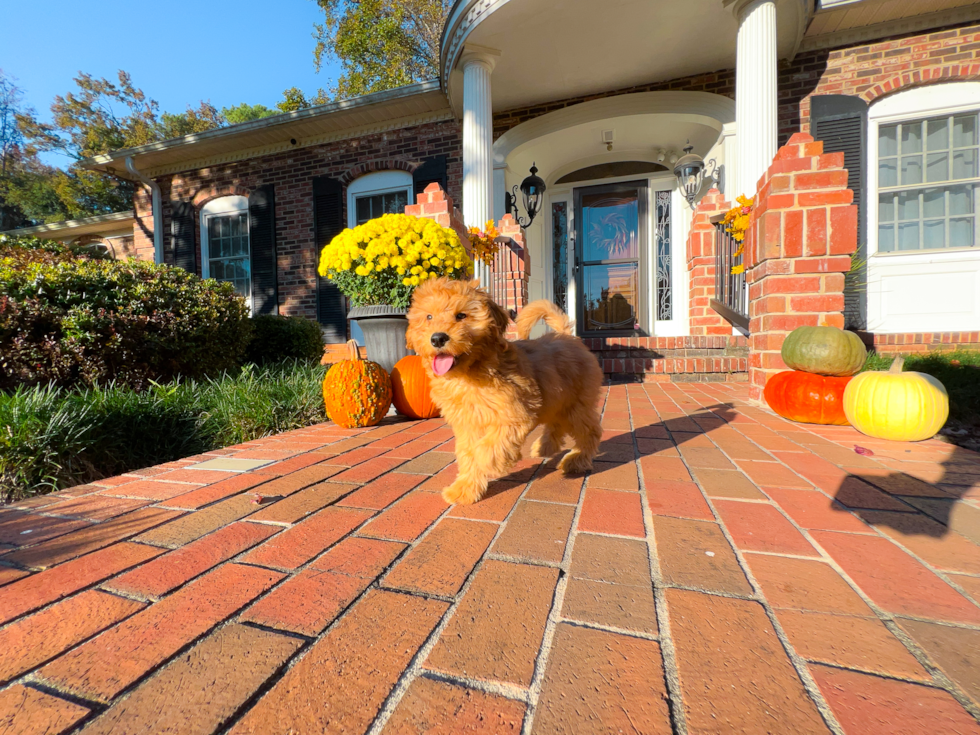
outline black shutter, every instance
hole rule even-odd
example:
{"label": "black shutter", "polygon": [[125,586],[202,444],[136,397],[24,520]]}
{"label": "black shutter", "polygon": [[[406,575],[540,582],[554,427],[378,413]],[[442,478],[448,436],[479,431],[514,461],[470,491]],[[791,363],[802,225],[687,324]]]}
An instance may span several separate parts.
{"label": "black shutter", "polygon": [[[824,152],[844,152],[844,166],[848,171],[848,186],[854,193],[854,203],[858,208],[858,246],[854,257],[863,262],[867,255],[866,210],[869,200],[868,194],[865,190],[866,170],[867,103],[859,97],[844,95],[820,95],[811,97],[811,134],[815,139],[824,141]],[[866,324],[866,264],[848,276],[845,291],[845,327],[864,330]]]}
{"label": "black shutter", "polygon": [[[325,176],[313,178],[314,239],[315,261],[318,267],[321,250],[338,234],[344,229],[344,216],[343,185],[339,180]],[[324,338],[327,343],[343,343],[347,338],[347,306],[345,297],[333,282],[317,273],[317,310],[318,320],[324,331]]]}
{"label": "black shutter", "polygon": [[277,260],[274,185],[269,184],[255,188],[249,197],[249,239],[251,262],[252,315],[278,314],[277,269]]}
{"label": "black shutter", "polygon": [[443,190],[447,190],[447,155],[440,155],[425,160],[417,167],[413,173],[414,187],[414,192],[416,196],[424,192],[425,188],[432,183],[437,183],[441,186]]}
{"label": "black shutter", "polygon": [[194,233],[194,212],[193,205],[188,201],[173,201],[171,205],[171,236],[173,259],[171,264],[182,268],[191,273],[197,273],[196,245]]}

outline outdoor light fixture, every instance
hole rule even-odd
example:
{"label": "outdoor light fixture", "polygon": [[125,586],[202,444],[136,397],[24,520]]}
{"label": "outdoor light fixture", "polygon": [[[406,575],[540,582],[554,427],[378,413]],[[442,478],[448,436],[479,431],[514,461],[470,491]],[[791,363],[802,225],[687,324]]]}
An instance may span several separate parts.
{"label": "outdoor light fixture", "polygon": [[[703,184],[706,172],[706,166],[703,158],[693,153],[693,147],[689,142],[684,149],[684,155],[677,160],[674,169],[674,173],[681,191],[692,208],[695,204],[695,199]],[[708,162],[712,169],[707,178],[717,181],[718,175],[716,160],[712,159]]]}
{"label": "outdoor light fixture", "polygon": [[520,227],[529,227],[533,221],[541,206],[543,195],[546,189],[545,183],[537,174],[538,169],[533,163],[530,169],[530,176],[526,177],[520,185],[524,208],[527,215],[526,221],[517,214],[517,184],[513,188],[513,193],[506,193],[505,206],[507,214],[513,214]]}

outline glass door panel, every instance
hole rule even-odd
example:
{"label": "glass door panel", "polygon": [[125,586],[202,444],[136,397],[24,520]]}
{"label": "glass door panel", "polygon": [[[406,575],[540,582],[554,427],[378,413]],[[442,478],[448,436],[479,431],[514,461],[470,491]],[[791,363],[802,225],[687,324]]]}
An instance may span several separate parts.
{"label": "glass door panel", "polygon": [[583,267],[583,292],[585,303],[585,318],[588,331],[607,330],[633,330],[637,328],[637,306],[639,293],[638,276],[638,265],[634,263],[605,265],[587,265]]}
{"label": "glass door panel", "polygon": [[646,189],[644,184],[628,183],[576,189],[577,255],[576,271],[579,289],[579,321],[583,334],[635,334],[641,329],[643,288],[639,258],[645,233],[645,207]]}

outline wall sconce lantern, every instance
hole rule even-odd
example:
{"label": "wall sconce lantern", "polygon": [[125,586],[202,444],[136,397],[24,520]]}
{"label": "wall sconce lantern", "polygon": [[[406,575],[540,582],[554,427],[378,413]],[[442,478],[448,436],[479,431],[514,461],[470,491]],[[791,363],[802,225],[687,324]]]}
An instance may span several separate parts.
{"label": "wall sconce lantern", "polygon": [[526,221],[517,214],[517,184],[513,188],[513,193],[505,193],[505,209],[508,214],[513,214],[518,224],[522,227],[529,227],[540,209],[546,187],[545,183],[537,174],[538,169],[532,164],[529,176],[524,179],[520,186],[525,211],[527,215]]}
{"label": "wall sconce lantern", "polygon": [[719,178],[718,168],[715,159],[711,159],[708,164],[711,168],[710,174],[706,170],[704,159],[693,153],[693,147],[689,142],[684,149],[684,155],[677,160],[674,169],[674,173],[681,191],[692,208],[695,206],[695,200],[704,182],[705,177],[717,182]]}

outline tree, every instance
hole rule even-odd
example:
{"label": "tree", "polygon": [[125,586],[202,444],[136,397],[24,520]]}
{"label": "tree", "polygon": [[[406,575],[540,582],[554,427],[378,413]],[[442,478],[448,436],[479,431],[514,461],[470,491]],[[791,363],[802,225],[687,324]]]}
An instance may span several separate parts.
{"label": "tree", "polygon": [[8,164],[19,151],[23,143],[23,136],[17,123],[16,116],[21,108],[22,92],[17,86],[13,78],[9,77],[0,68],[0,176],[7,173]]}
{"label": "tree", "polygon": [[[117,150],[213,129],[226,124],[223,115],[209,102],[201,102],[196,108],[188,107],[184,113],[160,113],[158,104],[133,84],[129,74],[120,70],[116,82],[82,73],[75,80],[77,90],[56,97],[51,107],[52,123],[42,123],[32,110],[20,110],[15,117],[24,140],[23,154],[37,163],[24,167],[24,176],[10,185],[17,189],[10,197],[21,202],[22,211],[32,220],[75,218],[132,208],[133,182],[80,168],[78,164],[83,159]],[[66,170],[40,168],[37,153],[58,151],[74,161]],[[58,206],[51,212],[51,192],[43,190],[41,175],[55,195]],[[47,209],[51,214],[40,216]]]}
{"label": "tree", "polygon": [[222,108],[221,114],[225,120],[229,125],[233,125],[248,122],[278,114],[276,110],[270,109],[261,104],[249,105],[246,103],[242,103],[236,106]]}
{"label": "tree", "polygon": [[342,72],[333,91],[335,96],[341,99],[384,90],[438,77],[440,61],[439,57],[442,28],[451,5],[451,0],[316,0],[324,14],[324,23],[315,25],[314,63],[318,72],[326,57],[333,56],[340,61]]}
{"label": "tree", "polygon": [[329,100],[324,90],[319,89],[315,97],[307,99],[302,91],[296,87],[291,87],[283,92],[283,99],[277,105],[277,109],[282,113],[287,113],[327,103]]}
{"label": "tree", "polygon": [[15,80],[0,69],[0,231],[36,224],[64,211],[54,187],[54,176],[57,170],[44,164],[26,148],[24,134],[18,116],[33,113],[22,105],[23,95]]}

